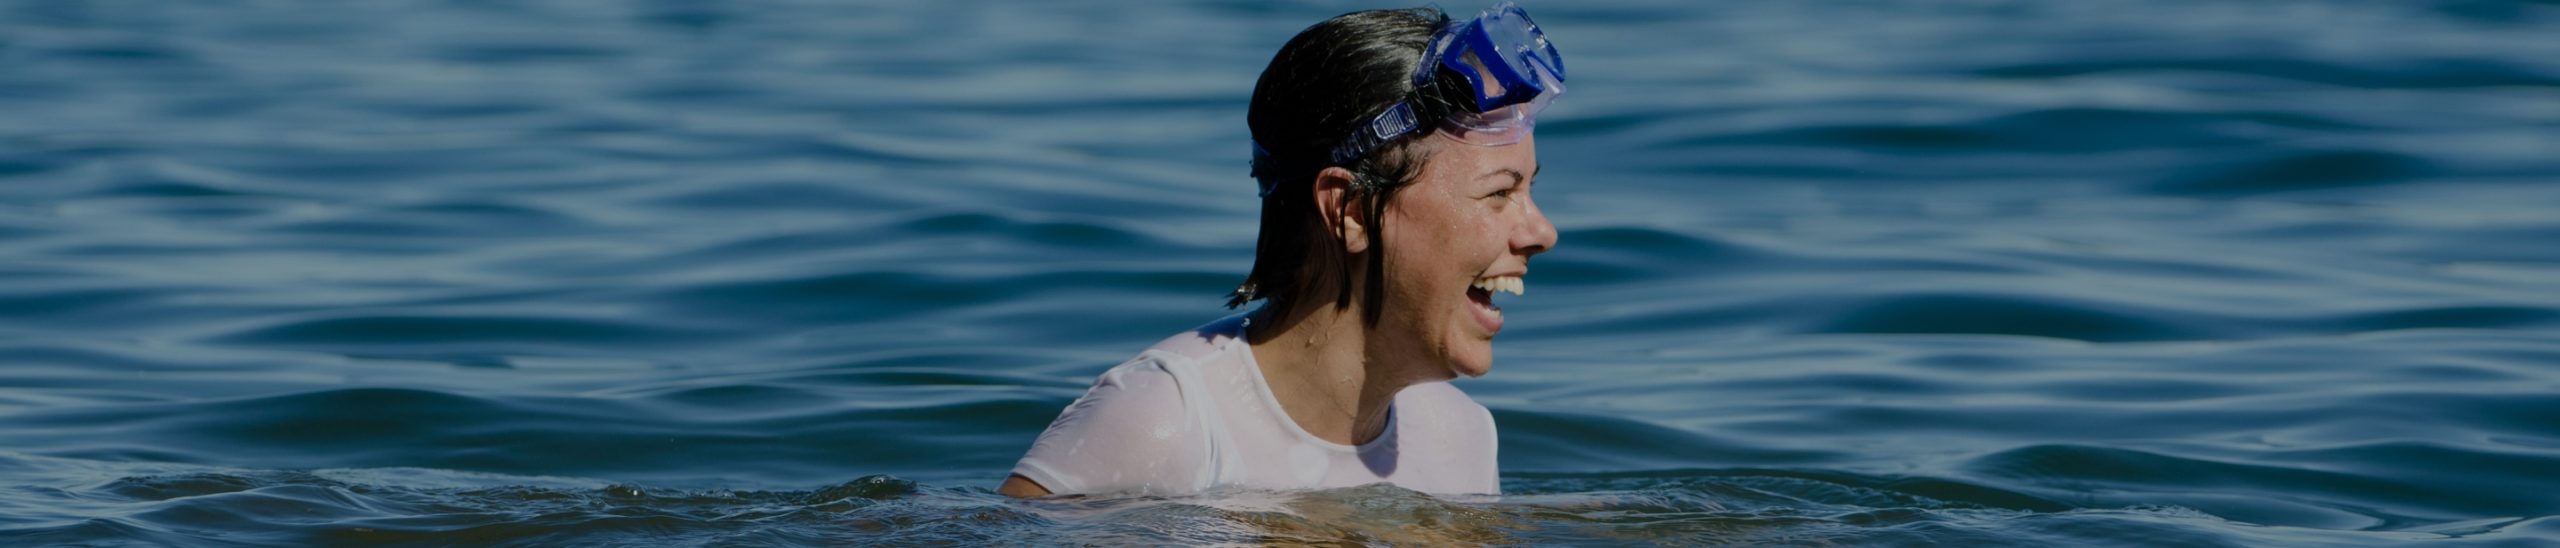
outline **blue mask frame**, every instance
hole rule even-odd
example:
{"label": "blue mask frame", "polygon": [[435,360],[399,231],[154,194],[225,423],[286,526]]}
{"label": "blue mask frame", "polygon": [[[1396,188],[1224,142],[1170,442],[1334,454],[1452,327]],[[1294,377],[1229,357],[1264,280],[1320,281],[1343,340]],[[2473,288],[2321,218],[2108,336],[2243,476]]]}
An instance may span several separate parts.
{"label": "blue mask frame", "polygon": [[[1415,90],[1427,89],[1434,82],[1437,67],[1449,68],[1466,78],[1475,92],[1475,112],[1486,112],[1510,105],[1525,103],[1565,80],[1565,73],[1560,54],[1524,10],[1508,1],[1485,10],[1477,18],[1436,34],[1423,59],[1438,62],[1420,64],[1412,78]],[[1500,61],[1496,63],[1482,62],[1488,56]]]}
{"label": "blue mask frame", "polygon": [[[1473,97],[1472,112],[1452,116],[1452,121],[1482,131],[1488,123],[1509,139],[1486,143],[1493,146],[1518,141],[1518,133],[1503,134],[1500,128],[1525,133],[1534,116],[1554,95],[1564,92],[1565,69],[1559,52],[1522,8],[1506,1],[1480,12],[1475,18],[1451,24],[1433,35],[1411,79],[1416,94],[1434,89],[1439,68],[1446,68],[1468,80]],[[1364,156],[1387,143],[1424,127],[1414,109],[1415,100],[1409,99],[1393,104],[1356,130],[1329,154],[1331,165],[1344,165]],[[1258,142],[1254,146],[1255,175],[1273,167],[1270,155]],[[1274,189],[1266,183],[1259,194],[1266,196]],[[1487,113],[1503,114],[1488,120]],[[1502,110],[1520,104],[1520,109]]]}

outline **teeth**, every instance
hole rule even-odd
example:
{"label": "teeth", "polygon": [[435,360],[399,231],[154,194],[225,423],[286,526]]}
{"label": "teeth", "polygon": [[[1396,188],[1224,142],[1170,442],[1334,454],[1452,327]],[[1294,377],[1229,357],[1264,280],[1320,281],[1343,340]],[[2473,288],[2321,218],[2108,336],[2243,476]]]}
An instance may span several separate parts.
{"label": "teeth", "polygon": [[1517,295],[1525,295],[1525,284],[1522,278],[1515,276],[1502,276],[1496,277],[1482,278],[1473,283],[1473,287],[1486,290],[1488,292],[1507,292]]}

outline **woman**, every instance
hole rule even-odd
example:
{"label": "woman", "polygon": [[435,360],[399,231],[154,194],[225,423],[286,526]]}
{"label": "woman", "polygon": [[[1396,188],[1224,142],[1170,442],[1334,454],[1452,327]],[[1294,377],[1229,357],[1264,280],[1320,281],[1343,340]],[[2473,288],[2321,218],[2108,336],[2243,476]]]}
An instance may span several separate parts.
{"label": "woman", "polygon": [[1188,494],[1219,487],[1286,489],[1339,487],[1384,482],[1432,494],[1497,493],[1496,434],[1490,413],[1443,380],[1486,374],[1492,363],[1491,340],[1504,324],[1492,292],[1522,293],[1528,259],[1556,244],[1556,232],[1529,196],[1538,168],[1531,130],[1535,114],[1564,89],[1561,59],[1522,10],[1505,2],[1471,20],[1453,22],[1435,9],[1348,13],[1308,28],[1286,43],[1260,77],[1247,117],[1255,143],[1254,172],[1264,199],[1255,267],[1228,306],[1262,300],[1263,306],[1167,339],[1105,373],[1041,435],[999,491],[1017,497],[1057,494]]}

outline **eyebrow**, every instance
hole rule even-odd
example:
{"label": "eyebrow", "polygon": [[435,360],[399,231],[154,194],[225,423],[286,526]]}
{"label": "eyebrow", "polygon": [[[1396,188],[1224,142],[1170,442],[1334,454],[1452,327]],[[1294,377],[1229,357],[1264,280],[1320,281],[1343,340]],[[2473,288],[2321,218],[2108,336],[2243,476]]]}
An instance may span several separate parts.
{"label": "eyebrow", "polygon": [[1531,172],[1524,177],[1518,170],[1506,167],[1499,168],[1494,171],[1486,173],[1484,176],[1489,176],[1503,174],[1511,175],[1514,180],[1513,183],[1518,184],[1526,183],[1531,186],[1534,186],[1535,179],[1543,170],[1543,164],[1533,167]]}

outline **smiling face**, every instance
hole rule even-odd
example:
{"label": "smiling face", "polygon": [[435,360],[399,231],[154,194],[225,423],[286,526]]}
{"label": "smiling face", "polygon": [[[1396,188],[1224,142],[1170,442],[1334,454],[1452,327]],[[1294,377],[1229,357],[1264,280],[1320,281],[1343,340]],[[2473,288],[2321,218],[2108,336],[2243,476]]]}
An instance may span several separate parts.
{"label": "smiling face", "polygon": [[1491,292],[1520,292],[1529,257],[1555,246],[1558,233],[1529,196],[1538,168],[1533,136],[1505,146],[1473,146],[1434,133],[1431,152],[1417,179],[1388,202],[1381,234],[1385,249],[1384,301],[1378,325],[1388,357],[1446,364],[1446,372],[1433,372],[1434,377],[1480,376],[1491,370],[1491,339],[1503,328],[1501,310],[1493,305]]}

